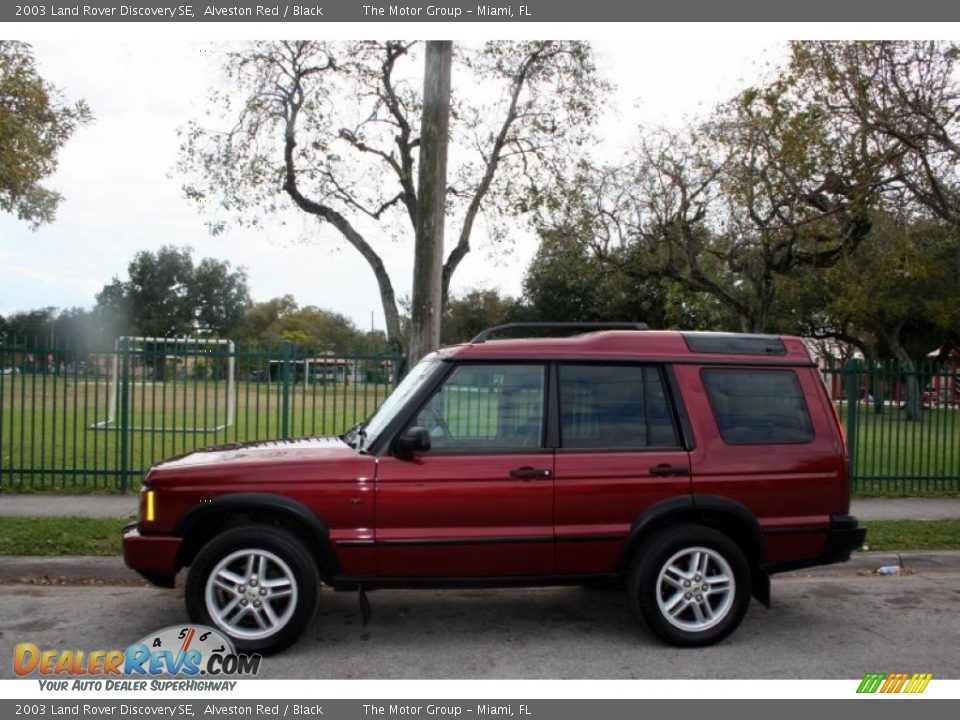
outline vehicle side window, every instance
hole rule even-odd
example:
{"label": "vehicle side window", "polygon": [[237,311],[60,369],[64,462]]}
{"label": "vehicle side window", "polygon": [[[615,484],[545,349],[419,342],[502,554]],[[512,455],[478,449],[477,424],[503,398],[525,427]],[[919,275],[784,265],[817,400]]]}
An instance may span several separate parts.
{"label": "vehicle side window", "polygon": [[633,365],[565,365],[560,367],[561,447],[572,449],[643,449],[651,447],[677,447],[679,443],[673,417],[668,404],[660,371],[656,367]]}
{"label": "vehicle side window", "polygon": [[726,443],[736,445],[805,443],[814,440],[814,432],[800,384],[795,372],[787,370],[710,369],[702,371],[702,376],[721,435]]}
{"label": "vehicle side window", "polygon": [[431,447],[436,450],[503,451],[536,449],[542,447],[543,439],[545,370],[543,365],[517,364],[463,364],[458,366],[418,414],[413,424],[427,429],[431,438]]}

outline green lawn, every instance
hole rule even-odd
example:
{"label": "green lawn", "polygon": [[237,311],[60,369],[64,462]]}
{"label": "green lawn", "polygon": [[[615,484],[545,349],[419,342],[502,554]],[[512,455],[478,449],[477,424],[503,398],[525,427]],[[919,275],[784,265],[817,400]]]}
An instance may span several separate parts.
{"label": "green lawn", "polygon": [[117,555],[121,553],[121,530],[128,520],[73,517],[62,518],[54,517],[0,517],[0,555],[36,555],[47,556],[70,555]]}
{"label": "green lawn", "polygon": [[960,550],[960,521],[873,521],[865,523],[867,528],[867,544],[871,551],[941,550]]}
{"label": "green lawn", "polygon": [[[227,382],[185,381],[161,383],[139,382],[131,384],[129,422],[132,427],[129,467],[139,475],[156,461],[201,447],[250,440],[289,437],[338,434],[371,414],[391,390],[387,384],[291,384],[285,406],[282,383],[236,382],[234,395],[235,421],[228,424]],[[121,457],[116,423],[108,424],[109,383],[30,375],[3,378],[0,387],[0,490],[116,491]],[[288,407],[286,429],[282,419],[282,407]]]}

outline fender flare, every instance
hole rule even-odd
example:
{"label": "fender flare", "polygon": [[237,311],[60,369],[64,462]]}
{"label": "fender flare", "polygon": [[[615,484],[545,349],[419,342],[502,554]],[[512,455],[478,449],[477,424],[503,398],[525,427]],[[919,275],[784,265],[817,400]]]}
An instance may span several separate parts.
{"label": "fender flare", "polygon": [[705,513],[723,516],[733,519],[744,529],[755,550],[751,565],[754,571],[761,571],[766,562],[765,541],[758,521],[753,513],[743,504],[725,497],[707,494],[695,494],[670,498],[657,503],[646,510],[633,522],[618,565],[618,572],[625,572],[632,556],[641,543],[645,534],[653,527],[673,518],[699,521]]}
{"label": "fender flare", "polygon": [[200,503],[186,512],[174,528],[174,534],[185,539],[199,525],[217,515],[235,512],[261,511],[266,510],[291,519],[305,530],[315,544],[307,549],[321,561],[321,571],[324,576],[333,576],[339,572],[339,566],[328,529],[324,522],[303,503],[290,497],[268,493],[228,493],[213,497],[208,501]]}

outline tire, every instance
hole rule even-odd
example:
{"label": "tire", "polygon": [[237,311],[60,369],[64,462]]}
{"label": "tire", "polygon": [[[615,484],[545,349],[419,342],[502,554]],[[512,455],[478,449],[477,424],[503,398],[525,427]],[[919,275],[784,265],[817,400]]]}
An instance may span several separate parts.
{"label": "tire", "polygon": [[[651,629],[658,637],[672,645],[686,647],[706,646],[720,641],[736,629],[745,615],[750,601],[750,570],[743,552],[735,542],[721,532],[699,525],[681,525],[659,532],[642,545],[631,563],[627,577],[627,599],[632,614]],[[703,593],[704,579],[715,578],[714,582]],[[699,568],[692,564],[699,560]]]}
{"label": "tire", "polygon": [[214,537],[198,554],[190,567],[185,586],[186,608],[191,621],[213,627],[229,637],[240,651],[268,654],[284,649],[296,641],[315,616],[319,598],[320,578],[316,563],[303,543],[288,531],[268,526],[248,526],[228,530]]}

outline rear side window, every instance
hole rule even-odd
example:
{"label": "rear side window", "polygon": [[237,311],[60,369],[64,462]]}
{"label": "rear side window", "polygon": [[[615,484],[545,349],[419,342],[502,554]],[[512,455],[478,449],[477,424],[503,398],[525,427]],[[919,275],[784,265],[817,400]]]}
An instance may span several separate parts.
{"label": "rear side window", "polygon": [[560,367],[561,447],[571,449],[644,449],[650,447],[678,447],[678,441],[672,415],[666,397],[660,372],[656,367],[621,365],[565,365]]}
{"label": "rear side window", "polygon": [[792,370],[709,369],[701,373],[720,432],[725,442],[737,445],[766,444],[790,444],[811,442],[814,438],[813,428],[798,378]]}

